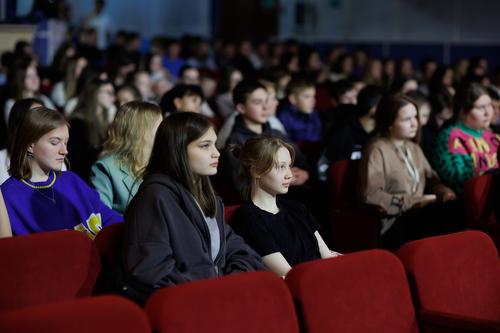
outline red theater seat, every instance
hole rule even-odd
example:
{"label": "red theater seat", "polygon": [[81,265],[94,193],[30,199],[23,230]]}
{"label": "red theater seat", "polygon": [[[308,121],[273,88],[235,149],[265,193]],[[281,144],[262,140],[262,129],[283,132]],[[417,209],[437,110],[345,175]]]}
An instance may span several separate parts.
{"label": "red theater seat", "polygon": [[492,186],[500,186],[500,181],[496,182],[494,174],[486,174],[485,175],[474,177],[465,182],[463,195],[468,224],[470,228],[483,231],[490,235],[495,243],[498,249],[500,249],[500,224],[495,219],[493,212],[494,207],[499,204],[499,199],[497,194],[494,195]]}
{"label": "red theater seat", "polygon": [[85,235],[78,231],[62,231],[50,232],[0,239],[0,251],[2,258],[0,280],[0,312],[13,309],[71,299],[90,295],[92,291],[100,269],[100,260],[96,249],[92,241]]}
{"label": "red theater seat", "polygon": [[[416,296],[417,305],[422,317],[423,325],[428,332],[438,332],[444,327],[454,327],[464,332],[500,332],[500,261],[498,253],[492,241],[485,233],[477,231],[467,231],[414,241],[406,244],[399,250],[398,254],[404,265],[413,283]],[[428,317],[434,320],[427,323]]]}
{"label": "red theater seat", "polygon": [[295,266],[289,273],[285,280],[289,287],[299,310],[305,332],[312,333],[326,332],[401,333],[418,332],[416,318],[404,269],[397,257],[389,252],[381,250],[371,250],[346,255],[335,258],[313,261]]}
{"label": "red theater seat", "polygon": [[97,249],[99,253],[102,265],[101,273],[98,278],[94,292],[94,294],[111,293],[116,292],[114,283],[113,268],[121,258],[122,241],[124,229],[124,223],[116,223],[104,228],[99,232],[94,241]]}
{"label": "red theater seat", "polygon": [[135,304],[127,299],[116,296],[101,296],[95,297],[58,302],[51,304],[41,305],[0,313],[0,332],[5,333],[64,333],[68,332],[77,333],[85,333],[89,332],[96,333],[121,332],[140,333],[151,332],[150,325],[145,313]]}
{"label": "red theater seat", "polygon": [[279,277],[269,272],[253,272],[237,274],[219,278],[188,283],[160,290],[153,294],[145,308],[155,332],[198,333],[212,332],[217,333],[283,333],[298,333],[298,325],[291,297],[285,284]]}
{"label": "red theater seat", "polygon": [[230,206],[225,206],[224,209],[224,219],[227,224],[233,214],[241,205],[232,205]]}
{"label": "red theater seat", "polygon": [[335,249],[343,253],[376,248],[380,246],[381,219],[386,212],[378,206],[361,203],[357,197],[356,192],[358,185],[358,178],[359,161],[353,160],[341,160],[332,163],[329,169],[329,177],[328,181],[329,191],[329,197],[330,219],[333,241],[334,239]]}

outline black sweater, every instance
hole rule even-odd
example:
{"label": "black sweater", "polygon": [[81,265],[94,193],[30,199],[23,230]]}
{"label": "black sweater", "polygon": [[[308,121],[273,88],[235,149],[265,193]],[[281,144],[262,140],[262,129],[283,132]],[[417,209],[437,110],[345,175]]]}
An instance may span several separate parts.
{"label": "black sweater", "polygon": [[211,256],[210,233],[202,213],[190,192],[177,182],[162,174],[153,174],[146,178],[126,211],[123,247],[123,262],[126,280],[153,290],[160,287],[174,285],[185,282],[238,272],[251,271],[258,269],[265,269],[260,258],[223,220],[223,201],[218,200],[216,219],[220,233],[220,251],[213,262]]}

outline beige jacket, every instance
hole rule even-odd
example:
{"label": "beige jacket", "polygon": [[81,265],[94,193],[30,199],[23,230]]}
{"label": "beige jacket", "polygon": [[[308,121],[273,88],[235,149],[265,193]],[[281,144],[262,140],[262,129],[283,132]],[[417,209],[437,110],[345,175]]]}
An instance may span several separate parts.
{"label": "beige jacket", "polygon": [[[404,160],[403,152],[394,145],[389,139],[383,138],[377,138],[368,144],[360,166],[361,200],[366,203],[378,205],[385,209],[388,215],[396,216],[406,211],[411,208],[420,201],[424,193],[436,193],[448,189],[441,182],[436,172],[432,169],[419,146],[411,141],[405,143],[407,149],[410,154],[415,167],[418,171],[420,180],[414,192],[412,192],[412,185],[413,179],[410,174]],[[392,224],[395,218],[385,220],[383,231],[384,233]]]}

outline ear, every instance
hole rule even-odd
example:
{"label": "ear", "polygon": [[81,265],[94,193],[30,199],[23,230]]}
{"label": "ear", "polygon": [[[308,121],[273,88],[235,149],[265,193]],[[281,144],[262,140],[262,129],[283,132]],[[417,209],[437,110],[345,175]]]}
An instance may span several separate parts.
{"label": "ear", "polygon": [[288,98],[289,102],[293,105],[296,105],[297,101],[297,99],[295,95],[294,94],[290,94],[289,96],[288,94]]}
{"label": "ear", "polygon": [[29,153],[33,153],[33,149],[35,144],[33,143],[31,144],[30,144],[27,150]]}
{"label": "ear", "polygon": [[236,106],[236,111],[241,114],[245,114],[246,109],[244,105],[245,104],[239,103]]}

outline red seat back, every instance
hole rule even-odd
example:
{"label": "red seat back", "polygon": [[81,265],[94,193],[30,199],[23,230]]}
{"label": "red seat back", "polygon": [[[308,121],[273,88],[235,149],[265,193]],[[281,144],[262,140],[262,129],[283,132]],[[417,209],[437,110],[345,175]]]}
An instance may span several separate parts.
{"label": "red seat back", "polygon": [[241,205],[233,205],[229,206],[225,206],[224,209],[224,219],[226,223],[228,222],[233,214]]}
{"label": "red seat back", "polygon": [[485,175],[474,177],[468,180],[464,184],[464,188],[463,197],[464,195],[465,208],[468,220],[472,224],[476,223],[483,219],[487,221],[492,218],[492,211],[487,213],[486,214],[485,209],[490,209],[487,205],[488,196],[493,177],[493,174],[485,174]]}
{"label": "red seat back", "polygon": [[283,332],[298,333],[298,325],[292,300],[284,282],[271,272],[253,272],[237,274],[215,279],[203,280],[163,289],[152,295],[145,308],[155,332],[164,332],[189,333],[193,332],[238,333],[279,333]]}
{"label": "red seat back", "polygon": [[295,266],[286,277],[286,281],[301,312],[302,321],[305,331],[310,333],[325,332],[355,332],[374,333],[383,332],[387,333],[418,332],[416,318],[404,269],[397,257],[389,252],[381,250],[371,250],[349,254],[335,258],[313,261]]}
{"label": "red seat back", "polygon": [[330,197],[329,202],[335,205],[341,200],[351,202],[356,201],[356,192],[358,176],[359,160],[340,160],[334,162],[330,165],[328,181],[329,185]]}
{"label": "red seat back", "polygon": [[35,306],[8,312],[0,313],[0,332],[5,333],[63,333],[67,332],[78,333],[84,333],[88,332],[99,333],[118,332],[147,333],[152,332],[146,315],[139,306],[124,298],[116,296],[101,296],[82,299],[78,299]]}
{"label": "red seat back", "polygon": [[426,310],[437,311],[462,316],[500,322],[500,262],[498,253],[492,241],[485,233],[477,231],[466,231],[458,233],[424,239],[405,244],[398,252],[400,258],[415,284],[415,289],[420,306]]}
{"label": "red seat back", "polygon": [[0,311],[20,308],[33,305],[50,303],[56,301],[65,300],[90,295],[100,270],[100,262],[98,254],[92,240],[80,232],[66,230],[0,239],[0,252],[2,256],[2,274],[0,274]]}
{"label": "red seat back", "polygon": [[114,267],[117,263],[117,260],[121,260],[122,242],[124,230],[124,223],[116,223],[104,228],[99,232],[94,241],[97,249],[99,253],[102,265],[101,273],[96,283],[96,287],[94,291],[95,294],[110,293],[115,292],[114,273]]}

